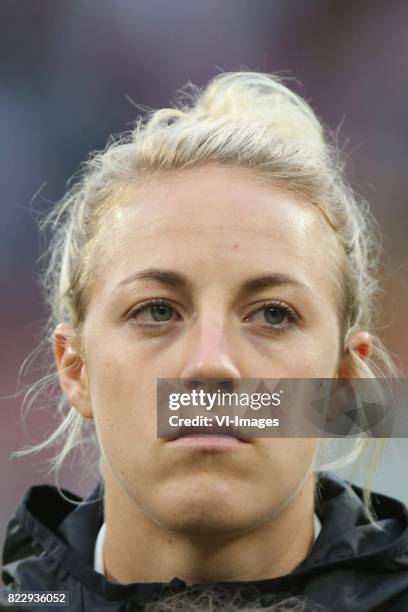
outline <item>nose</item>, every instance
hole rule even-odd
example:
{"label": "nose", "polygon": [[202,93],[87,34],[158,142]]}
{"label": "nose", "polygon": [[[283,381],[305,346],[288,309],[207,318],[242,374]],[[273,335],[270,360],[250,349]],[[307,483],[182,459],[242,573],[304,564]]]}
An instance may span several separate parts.
{"label": "nose", "polygon": [[216,379],[215,388],[228,392],[233,391],[236,386],[234,380],[242,378],[236,360],[236,354],[226,336],[225,325],[221,322],[213,319],[197,323],[196,329],[191,329],[192,333],[188,348],[188,352],[184,367],[181,373],[181,377],[184,381],[184,388],[190,391],[195,389],[214,386],[208,379]]}

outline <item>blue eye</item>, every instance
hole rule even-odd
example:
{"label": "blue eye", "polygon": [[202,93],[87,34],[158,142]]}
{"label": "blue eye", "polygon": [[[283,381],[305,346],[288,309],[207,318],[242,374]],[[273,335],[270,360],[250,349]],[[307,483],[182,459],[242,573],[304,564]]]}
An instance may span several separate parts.
{"label": "blue eye", "polygon": [[[299,316],[289,305],[279,302],[267,302],[263,304],[262,308],[257,310],[254,314],[262,313],[262,319],[267,323],[260,323],[266,328],[273,330],[283,330],[297,322],[299,320]],[[245,318],[248,320],[252,315],[251,315]]]}
{"label": "blue eye", "polygon": [[271,306],[264,308],[265,320],[272,325],[280,325],[284,322],[288,315],[287,311],[280,307]]}
{"label": "blue eye", "polygon": [[168,303],[162,300],[153,300],[143,304],[139,307],[132,310],[130,314],[130,318],[134,320],[138,317],[135,316],[147,311],[151,315],[152,319],[148,320],[142,318],[146,323],[153,322],[165,322],[170,321],[174,310]]}

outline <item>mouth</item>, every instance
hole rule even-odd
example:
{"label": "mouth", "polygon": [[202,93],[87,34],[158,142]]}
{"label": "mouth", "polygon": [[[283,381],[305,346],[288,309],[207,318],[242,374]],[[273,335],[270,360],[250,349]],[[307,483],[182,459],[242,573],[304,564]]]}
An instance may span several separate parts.
{"label": "mouth", "polygon": [[216,427],[212,428],[210,433],[208,427],[180,427],[177,434],[166,440],[167,443],[177,444],[183,446],[213,447],[219,448],[223,446],[230,447],[249,443],[250,439],[244,437],[231,427]]}

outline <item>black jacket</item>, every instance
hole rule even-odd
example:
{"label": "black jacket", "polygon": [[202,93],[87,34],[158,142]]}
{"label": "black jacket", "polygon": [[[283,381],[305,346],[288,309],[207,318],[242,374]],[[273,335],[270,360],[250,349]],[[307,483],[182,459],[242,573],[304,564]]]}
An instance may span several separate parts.
{"label": "black jacket", "polygon": [[[380,531],[367,521],[361,498],[361,489],[342,480],[330,472],[320,472],[321,494],[316,511],[323,526],[309,556],[291,574],[273,579],[250,582],[220,582],[227,589],[240,589],[245,596],[246,589],[256,588],[265,607],[271,604],[278,593],[305,595],[311,604],[320,604],[333,612],[370,612],[375,611],[408,612],[408,510],[401,502],[380,494],[373,495],[373,506],[380,525],[386,530]],[[79,508],[70,504],[60,496],[55,486],[39,485],[30,488],[24,496],[14,517],[9,521],[3,553],[2,579],[6,586],[0,592],[0,601],[5,607],[8,594],[17,591],[70,591],[70,607],[24,606],[20,610],[68,610],[72,612],[143,610],[146,603],[170,593],[185,590],[185,583],[176,576],[170,583],[112,584],[93,569],[93,555],[96,536],[103,521],[103,506],[100,500]],[[102,496],[100,482],[86,500],[96,500]],[[63,492],[72,499],[81,499],[67,491]]]}

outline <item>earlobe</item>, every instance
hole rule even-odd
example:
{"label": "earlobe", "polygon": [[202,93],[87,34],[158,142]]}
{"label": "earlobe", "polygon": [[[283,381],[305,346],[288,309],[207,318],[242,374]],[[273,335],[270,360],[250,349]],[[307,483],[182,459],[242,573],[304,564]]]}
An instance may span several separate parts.
{"label": "earlobe", "polygon": [[86,364],[81,353],[80,340],[77,334],[71,324],[63,322],[58,324],[54,331],[53,338],[53,344],[54,356],[58,372],[59,382],[70,404],[85,418],[92,418],[93,416],[90,399],[87,370]]}
{"label": "earlobe", "polygon": [[340,366],[337,373],[337,378],[351,378],[355,377],[355,373],[353,369],[351,356],[354,354],[364,361],[368,359],[372,353],[373,343],[372,337],[370,333],[365,331],[360,331],[351,335],[346,342],[346,350]]}
{"label": "earlobe", "polygon": [[349,341],[349,349],[357,353],[359,357],[365,360],[368,359],[371,354],[373,346],[372,336],[367,332],[361,331],[352,335]]}

